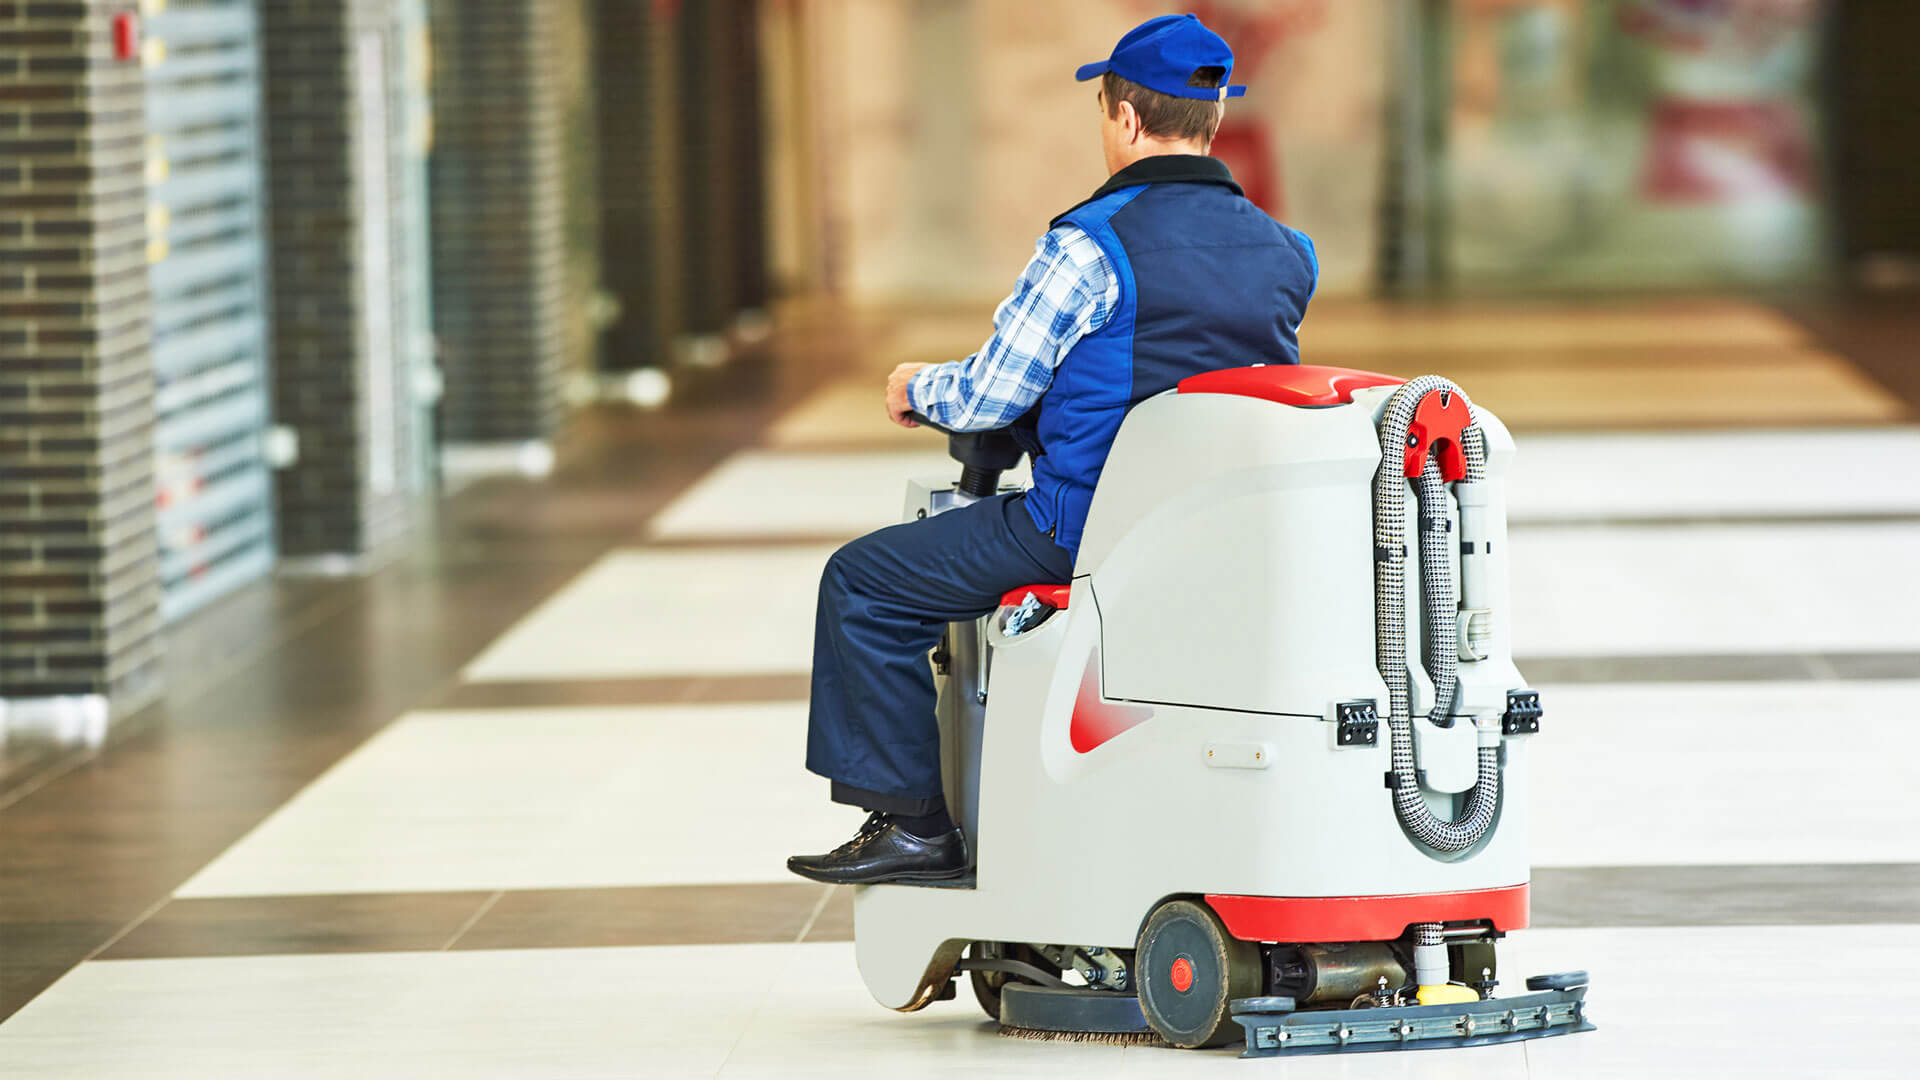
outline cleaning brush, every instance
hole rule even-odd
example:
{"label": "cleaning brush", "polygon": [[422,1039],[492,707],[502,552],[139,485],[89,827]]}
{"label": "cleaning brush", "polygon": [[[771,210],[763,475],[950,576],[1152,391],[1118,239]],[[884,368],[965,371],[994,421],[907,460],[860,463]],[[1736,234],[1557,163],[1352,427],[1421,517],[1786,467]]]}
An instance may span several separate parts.
{"label": "cleaning brush", "polygon": [[1168,1046],[1154,1031],[1110,1032],[1060,1031],[1035,1029],[1003,1025],[998,1030],[1002,1036],[1040,1041],[1058,1041],[1129,1046]]}

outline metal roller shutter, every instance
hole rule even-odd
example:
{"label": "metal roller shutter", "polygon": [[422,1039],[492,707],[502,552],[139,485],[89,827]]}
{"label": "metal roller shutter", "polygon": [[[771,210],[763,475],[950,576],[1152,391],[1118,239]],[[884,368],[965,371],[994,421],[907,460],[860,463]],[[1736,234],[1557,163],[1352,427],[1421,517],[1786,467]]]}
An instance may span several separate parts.
{"label": "metal roller shutter", "polygon": [[150,269],[156,378],[156,443],[163,617],[172,620],[269,571],[273,563],[272,482],[262,443],[268,425],[267,312],[261,213],[260,87],[255,15],[249,0],[177,0],[144,22],[149,143]]}

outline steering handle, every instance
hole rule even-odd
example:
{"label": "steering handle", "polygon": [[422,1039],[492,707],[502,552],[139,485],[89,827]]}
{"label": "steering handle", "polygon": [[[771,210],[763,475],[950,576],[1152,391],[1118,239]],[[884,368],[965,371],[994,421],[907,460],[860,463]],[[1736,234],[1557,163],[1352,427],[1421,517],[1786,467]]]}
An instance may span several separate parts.
{"label": "steering handle", "polygon": [[935,422],[916,411],[909,411],[906,416],[917,423],[948,435],[949,455],[963,467],[958,489],[977,498],[990,497],[998,492],[1000,473],[1017,465],[1024,451],[1007,428],[984,431],[957,431]]}
{"label": "steering handle", "polygon": [[933,421],[917,411],[909,410],[905,415],[907,419],[914,421],[918,425],[952,436],[960,433]]}

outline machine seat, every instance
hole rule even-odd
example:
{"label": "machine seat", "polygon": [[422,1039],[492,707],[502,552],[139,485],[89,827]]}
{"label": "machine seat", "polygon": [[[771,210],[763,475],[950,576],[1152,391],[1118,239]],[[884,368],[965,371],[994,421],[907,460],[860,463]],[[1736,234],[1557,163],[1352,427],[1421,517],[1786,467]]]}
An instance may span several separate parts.
{"label": "machine seat", "polygon": [[1294,406],[1326,406],[1350,403],[1353,391],[1371,387],[1403,384],[1405,379],[1383,374],[1329,366],[1274,364],[1216,370],[1188,377],[1178,383],[1177,392],[1228,394],[1254,397]]}

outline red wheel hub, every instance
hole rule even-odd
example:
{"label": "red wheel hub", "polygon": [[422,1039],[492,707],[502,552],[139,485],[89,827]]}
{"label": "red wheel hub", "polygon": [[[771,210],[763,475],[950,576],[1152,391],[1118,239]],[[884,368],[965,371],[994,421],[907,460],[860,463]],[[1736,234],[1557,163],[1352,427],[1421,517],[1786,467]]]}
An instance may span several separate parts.
{"label": "red wheel hub", "polygon": [[1186,994],[1191,988],[1194,981],[1194,973],[1192,965],[1187,957],[1182,956],[1175,959],[1170,969],[1170,982],[1175,991]]}

